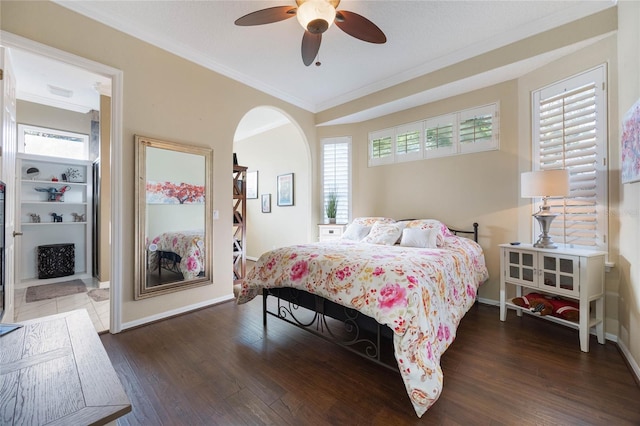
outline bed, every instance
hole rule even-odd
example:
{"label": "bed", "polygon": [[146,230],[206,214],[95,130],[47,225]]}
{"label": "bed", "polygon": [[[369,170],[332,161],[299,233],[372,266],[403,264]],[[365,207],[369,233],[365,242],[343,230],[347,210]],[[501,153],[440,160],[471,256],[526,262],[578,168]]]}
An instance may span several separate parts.
{"label": "bed", "polygon": [[[388,218],[359,218],[347,227],[342,239],[280,248],[263,254],[243,283],[236,302],[245,303],[262,293],[265,325],[269,314],[334,340],[351,350],[362,352],[364,356],[389,367],[389,362],[385,358],[385,341],[391,341],[392,365],[399,370],[416,413],[420,418],[439,397],[444,382],[439,358],[453,341],[459,321],[475,302],[478,286],[489,278],[482,249],[477,243],[477,223],[470,232],[476,241],[456,235],[465,231],[451,230],[439,221],[429,219],[398,221]],[[268,297],[276,298],[275,310],[268,310]],[[313,312],[309,320],[300,312],[300,306]],[[341,320],[342,329],[335,329],[334,321]]]}
{"label": "bed", "polygon": [[165,232],[155,237],[148,246],[148,263],[149,271],[158,271],[160,277],[163,269],[182,274],[183,279],[187,280],[196,278],[204,275],[205,265],[205,256],[204,231],[180,231],[178,232]]}

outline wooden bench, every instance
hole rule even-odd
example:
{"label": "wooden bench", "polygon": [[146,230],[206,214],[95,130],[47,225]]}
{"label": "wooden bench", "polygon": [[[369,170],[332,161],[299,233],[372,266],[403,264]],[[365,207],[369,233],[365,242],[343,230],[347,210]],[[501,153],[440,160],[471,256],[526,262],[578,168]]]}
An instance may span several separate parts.
{"label": "wooden bench", "polygon": [[131,404],[113,367],[86,310],[82,309],[23,322],[22,328],[0,337],[0,415],[2,424],[55,425],[101,425],[109,423],[131,411]]}

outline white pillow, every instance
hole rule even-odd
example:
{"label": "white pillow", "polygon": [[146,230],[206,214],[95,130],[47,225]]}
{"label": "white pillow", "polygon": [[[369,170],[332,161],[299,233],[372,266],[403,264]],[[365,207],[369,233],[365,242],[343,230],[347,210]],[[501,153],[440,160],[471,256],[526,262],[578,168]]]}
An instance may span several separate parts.
{"label": "white pillow", "polygon": [[359,241],[366,237],[369,233],[371,229],[371,226],[366,226],[355,223],[351,223],[346,229],[344,233],[342,234],[341,238],[350,240]]}
{"label": "white pillow", "polygon": [[385,245],[394,245],[398,239],[402,232],[402,228],[400,224],[396,223],[386,223],[376,222],[367,236],[361,241],[367,243]]}
{"label": "white pillow", "polygon": [[437,248],[437,240],[439,233],[438,229],[405,228],[402,232],[402,236],[400,244],[402,246],[408,247],[431,248]]}

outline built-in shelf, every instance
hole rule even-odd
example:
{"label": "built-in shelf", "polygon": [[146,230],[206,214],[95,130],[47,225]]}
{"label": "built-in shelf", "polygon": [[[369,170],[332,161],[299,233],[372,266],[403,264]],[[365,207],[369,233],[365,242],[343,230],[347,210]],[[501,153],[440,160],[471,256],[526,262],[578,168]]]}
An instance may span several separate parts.
{"label": "built-in shelf", "polygon": [[[16,264],[16,277],[23,283],[36,279],[39,275],[37,254],[39,246],[55,244],[73,244],[75,256],[74,261],[74,276],[92,275],[92,229],[90,220],[92,216],[92,161],[69,159],[18,153],[17,172],[21,177],[16,200],[20,208],[16,218],[16,230],[21,237],[16,239],[16,247],[18,260]],[[64,191],[62,201],[48,200],[52,192],[35,189],[48,189],[53,188],[57,191],[65,187]],[[71,167],[78,173],[73,182],[63,180],[63,176]],[[26,176],[26,170],[36,168],[39,174],[34,180]],[[61,216],[62,222],[53,222],[53,214]],[[52,279],[61,281],[68,280],[69,276]],[[83,221],[74,221],[76,217]]]}

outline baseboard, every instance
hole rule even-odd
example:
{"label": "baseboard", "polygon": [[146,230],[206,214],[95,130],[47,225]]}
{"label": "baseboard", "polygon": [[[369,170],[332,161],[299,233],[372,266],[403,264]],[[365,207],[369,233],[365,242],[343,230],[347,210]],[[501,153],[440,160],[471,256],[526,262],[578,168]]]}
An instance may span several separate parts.
{"label": "baseboard", "polygon": [[206,300],[201,302],[158,314],[146,317],[133,321],[127,322],[122,324],[121,330],[124,331],[124,330],[141,326],[154,322],[193,311],[229,301],[234,299],[233,293],[219,298]]}
{"label": "baseboard", "polygon": [[633,357],[630,351],[622,341],[618,341],[617,344],[630,369],[635,376],[636,383],[640,386],[640,367]]}
{"label": "baseboard", "polygon": [[248,256],[246,256],[246,259],[252,261],[256,262],[258,259],[258,257]]}

